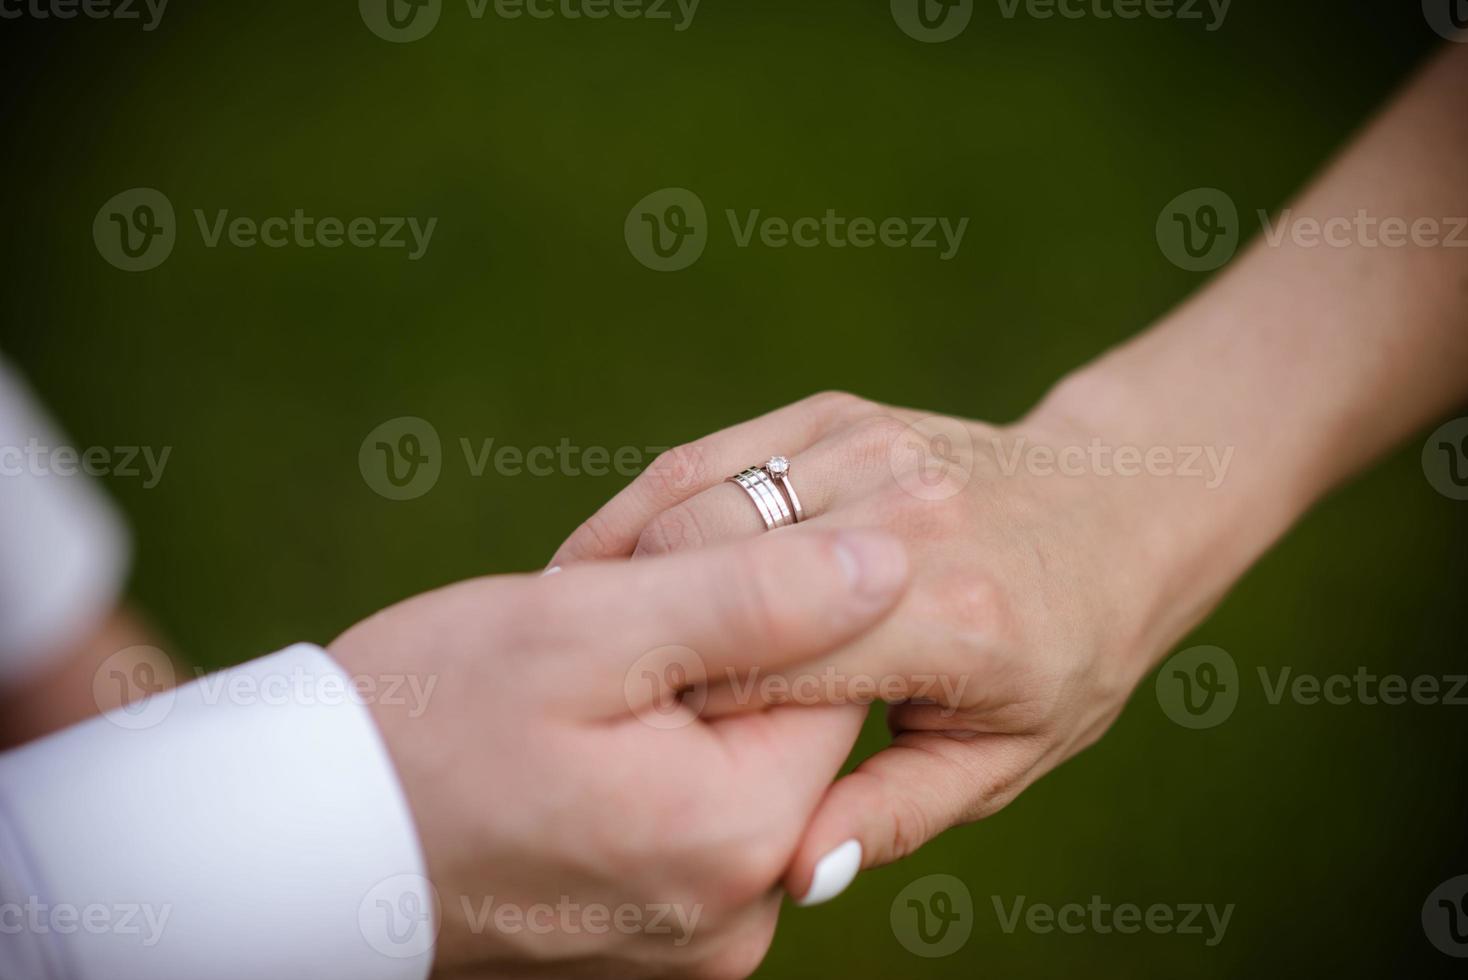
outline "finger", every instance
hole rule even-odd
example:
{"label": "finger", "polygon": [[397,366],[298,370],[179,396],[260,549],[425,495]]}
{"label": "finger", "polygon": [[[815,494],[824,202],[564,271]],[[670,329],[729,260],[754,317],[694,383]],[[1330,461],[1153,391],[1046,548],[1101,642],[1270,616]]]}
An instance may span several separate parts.
{"label": "finger", "polygon": [[[869,422],[835,429],[804,451],[792,455],[787,479],[802,504],[803,520],[811,520],[838,507],[843,500],[865,495],[890,477],[885,451],[886,434],[900,423],[890,417],[874,416]],[[653,515],[639,535],[632,557],[644,557],[705,546],[760,534],[766,527],[752,493],[727,480]],[[783,496],[786,490],[773,480],[769,489]]]}
{"label": "finger", "polygon": [[644,527],[657,514],[717,484],[737,472],[777,454],[791,455],[807,447],[831,426],[850,416],[861,401],[853,396],[830,392],[819,394],[662,454],[641,474],[573,532],[552,558],[551,567],[562,566],[570,562],[630,556]]}
{"label": "finger", "polygon": [[[958,591],[912,590],[904,596],[897,614],[829,654],[780,668],[762,670],[732,682],[715,682],[702,696],[700,710],[705,719],[753,711],[776,705],[910,703],[904,710],[922,710],[917,706],[934,706],[937,718],[951,720],[957,711],[969,716],[983,715],[1022,700],[1032,665],[1013,638],[1011,621],[1004,603],[971,581]],[[953,608],[963,609],[966,629],[956,635],[950,626]]]}
{"label": "finger", "polygon": [[664,704],[682,690],[740,676],[751,668],[772,669],[833,651],[882,619],[906,588],[909,572],[904,546],[895,538],[882,532],[849,530],[771,536],[727,546],[638,563],[591,563],[570,567],[560,576],[525,580],[516,639],[535,656],[538,672],[554,687],[575,689],[591,704],[635,710]]}
{"label": "finger", "polygon": [[831,900],[848,886],[859,870],[884,865],[905,856],[946,829],[996,812],[1022,789],[1039,760],[1033,742],[1009,735],[908,733],[831,786],[812,819],[784,881],[787,890],[802,907]]}
{"label": "finger", "polygon": [[868,711],[862,706],[823,706],[811,707],[782,706],[756,714],[748,714],[716,720],[710,726],[739,766],[751,774],[748,784],[766,799],[787,801],[798,812],[797,832],[789,843],[792,857],[795,845],[812,812],[853,749]]}

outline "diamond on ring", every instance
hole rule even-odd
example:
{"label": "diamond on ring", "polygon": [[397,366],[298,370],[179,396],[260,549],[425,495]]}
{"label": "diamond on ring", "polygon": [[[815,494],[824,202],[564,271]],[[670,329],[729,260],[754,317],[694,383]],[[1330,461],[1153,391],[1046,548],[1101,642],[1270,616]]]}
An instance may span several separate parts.
{"label": "diamond on ring", "polygon": [[777,455],[770,457],[765,466],[770,475],[778,479],[784,477],[788,474],[790,466],[789,461],[786,457]]}

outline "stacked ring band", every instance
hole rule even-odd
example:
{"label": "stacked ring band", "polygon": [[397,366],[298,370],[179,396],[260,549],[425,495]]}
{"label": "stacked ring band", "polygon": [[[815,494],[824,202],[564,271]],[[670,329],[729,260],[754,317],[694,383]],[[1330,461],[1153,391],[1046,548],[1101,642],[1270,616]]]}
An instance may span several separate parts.
{"label": "stacked ring band", "polygon": [[800,501],[789,479],[789,462],[783,457],[775,456],[763,465],[750,467],[729,478],[744,489],[755,505],[768,531],[799,522],[804,516]]}

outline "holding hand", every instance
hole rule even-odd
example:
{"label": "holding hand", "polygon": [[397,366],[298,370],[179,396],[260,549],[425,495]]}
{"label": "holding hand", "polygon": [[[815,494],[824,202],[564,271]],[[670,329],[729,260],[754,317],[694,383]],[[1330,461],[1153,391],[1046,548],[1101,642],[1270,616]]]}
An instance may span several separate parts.
{"label": "holding hand", "polygon": [[[372,705],[413,810],[443,914],[436,962],[440,972],[476,975],[552,966],[558,974],[745,976],[761,961],[772,936],[780,899],[776,886],[821,795],[851,749],[863,714],[849,707],[795,708],[705,722],[678,701],[679,688],[695,682],[698,664],[717,674],[779,669],[828,653],[868,629],[889,611],[907,582],[902,546],[884,535],[856,531],[772,539],[656,562],[580,568],[546,578],[490,578],[458,584],[397,604],[350,629],[329,648],[349,673],[382,676],[410,669],[438,677],[437,693],[421,718],[388,704]],[[520,929],[486,928],[474,918],[489,898],[524,915]],[[574,918],[588,907],[640,909],[644,929]]]}

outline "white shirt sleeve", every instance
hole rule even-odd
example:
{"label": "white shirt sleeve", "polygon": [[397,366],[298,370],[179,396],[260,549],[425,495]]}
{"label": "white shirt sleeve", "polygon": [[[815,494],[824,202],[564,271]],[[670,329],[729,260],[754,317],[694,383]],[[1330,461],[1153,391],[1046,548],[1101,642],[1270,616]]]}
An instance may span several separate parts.
{"label": "white shirt sleeve", "polygon": [[125,527],[114,508],[86,472],[74,448],[67,445],[35,403],[19,377],[0,360],[0,685],[24,681],[66,650],[115,605],[122,590],[129,562],[129,542]]}
{"label": "white shirt sleeve", "polygon": [[0,977],[13,980],[423,980],[430,971],[437,925],[434,902],[411,813],[376,725],[342,668],[317,646],[299,645],[63,731],[0,757]]}

